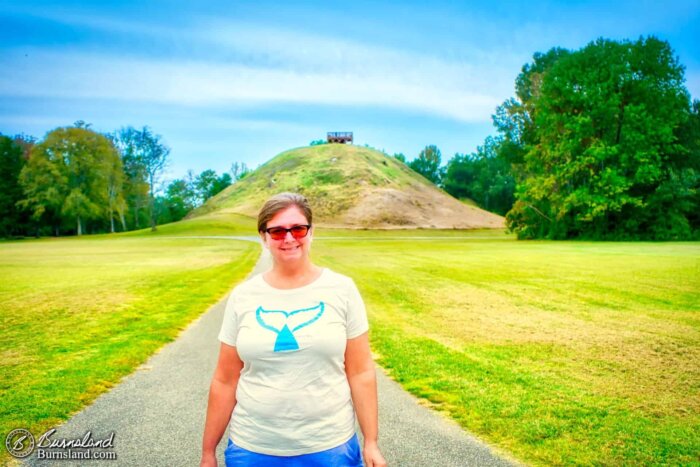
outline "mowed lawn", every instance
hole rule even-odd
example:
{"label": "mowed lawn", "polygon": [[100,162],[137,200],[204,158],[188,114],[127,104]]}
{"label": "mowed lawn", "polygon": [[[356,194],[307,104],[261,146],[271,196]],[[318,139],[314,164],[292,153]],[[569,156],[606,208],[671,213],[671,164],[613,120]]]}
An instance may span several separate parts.
{"label": "mowed lawn", "polygon": [[540,465],[585,464],[604,465],[689,464],[700,463],[700,247],[699,243],[609,243],[517,241],[497,238],[415,240],[379,239],[337,240],[319,237],[312,248],[315,261],[354,277],[367,303],[371,324],[371,341],[379,363],[404,387],[438,409],[446,412],[464,427],[525,463]]}
{"label": "mowed lawn", "polygon": [[[248,274],[258,257],[260,247],[254,243],[217,239],[197,239],[153,237],[100,237],[0,242],[0,418],[0,433],[4,435],[14,428],[27,428],[36,434],[56,425],[107,390],[159,348],[176,337],[189,323],[226,294],[230,288]],[[0,451],[0,463],[8,456],[3,442]]]}

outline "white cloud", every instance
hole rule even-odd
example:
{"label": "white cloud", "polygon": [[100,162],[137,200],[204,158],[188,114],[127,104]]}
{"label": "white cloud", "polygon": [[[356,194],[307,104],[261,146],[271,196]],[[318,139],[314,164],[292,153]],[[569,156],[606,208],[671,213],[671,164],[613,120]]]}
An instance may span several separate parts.
{"label": "white cloud", "polygon": [[53,117],[21,115],[20,116],[14,115],[0,115],[0,123],[5,124],[12,124],[24,126],[34,126],[38,127],[57,126],[61,124],[66,124],[66,122],[57,117]]}
{"label": "white cloud", "polygon": [[101,98],[207,106],[216,103],[229,105],[279,102],[355,106],[374,106],[407,110],[468,122],[485,122],[500,103],[512,93],[512,81],[518,69],[506,63],[514,57],[490,54],[475,47],[451,55],[449,59],[370,43],[372,38],[354,40],[215,18],[194,18],[190,26],[177,28],[76,13],[36,10],[28,13],[81,28],[99,29],[106,33],[142,37],[162,48],[164,53],[158,57],[128,56],[102,52],[88,52],[84,49],[46,51],[22,49],[6,50],[0,62],[10,72],[0,77],[0,95],[75,98]]}
{"label": "white cloud", "polygon": [[245,57],[260,67],[291,70],[300,73],[327,73],[348,77],[383,79],[431,88],[446,88],[499,97],[505,85],[507,92],[512,88],[513,77],[508,76],[513,60],[517,65],[513,72],[517,73],[522,58],[514,53],[496,54],[473,45],[457,52],[451,51],[449,59],[437,53],[431,55],[403,49],[393,48],[366,42],[291,30],[283,30],[262,25],[253,25],[216,21],[209,21],[196,28],[198,40],[214,44],[218,53]]}
{"label": "white cloud", "polygon": [[272,68],[201,61],[155,60],[91,54],[80,52],[47,52],[23,49],[21,53],[6,52],[0,61],[0,65],[9,72],[0,76],[0,93],[7,96],[77,98],[92,99],[96,98],[135,101],[150,101],[198,106],[219,105],[234,105],[238,102],[266,102],[376,106],[412,110],[465,121],[484,121],[503,98],[484,90],[471,75],[453,76],[451,66],[429,61],[415,64],[412,70],[402,71],[403,62],[377,69],[373,66],[323,69],[319,67],[307,70],[303,62],[295,66]]}

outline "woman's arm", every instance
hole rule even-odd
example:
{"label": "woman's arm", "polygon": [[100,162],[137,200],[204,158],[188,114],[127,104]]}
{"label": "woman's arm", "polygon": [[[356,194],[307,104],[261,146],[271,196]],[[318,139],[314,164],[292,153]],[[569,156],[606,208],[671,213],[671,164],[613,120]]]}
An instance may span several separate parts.
{"label": "woman's arm", "polygon": [[366,467],[385,467],[386,463],[378,447],[377,441],[378,437],[378,414],[377,391],[375,368],[371,355],[367,332],[355,338],[348,339],[345,354],[345,370],[351,391],[353,403],[364,438],[364,444],[363,455]]}
{"label": "woman's arm", "polygon": [[222,343],[220,350],[217,366],[211,383],[208,404],[203,440],[201,467],[217,466],[215,454],[217,446],[225,431],[236,403],[236,389],[243,364],[235,347]]}

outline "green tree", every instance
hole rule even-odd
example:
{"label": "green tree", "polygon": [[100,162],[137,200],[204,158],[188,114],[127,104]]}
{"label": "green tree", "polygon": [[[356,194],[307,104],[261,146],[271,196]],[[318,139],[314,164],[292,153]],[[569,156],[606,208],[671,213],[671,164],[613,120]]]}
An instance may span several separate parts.
{"label": "green tree", "polygon": [[637,238],[669,239],[690,237],[694,228],[689,217],[695,208],[693,198],[697,188],[697,172],[688,149],[681,141],[681,134],[690,116],[689,95],[684,86],[683,70],[668,43],[652,37],[631,42],[600,39],[575,52],[555,48],[544,54],[535,54],[533,63],[525,66],[516,83],[516,98],[508,100],[497,110],[494,121],[509,148],[507,152],[518,178],[517,201],[507,216],[508,226],[522,238],[566,238],[577,237],[614,239]]}
{"label": "green tree", "polygon": [[164,195],[157,198],[158,207],[157,211],[159,215],[158,222],[161,224],[178,221],[185,217],[190,211],[196,207],[196,196],[192,189],[191,184],[183,179],[178,179],[171,182],[166,189]]}
{"label": "green tree", "polygon": [[402,153],[396,153],[392,156],[396,159],[405,164],[409,164],[407,162],[406,156]]}
{"label": "green tree", "polygon": [[420,153],[418,157],[413,160],[408,164],[410,168],[422,175],[436,185],[440,185],[442,177],[441,162],[441,151],[434,145],[428,145]]}
{"label": "green tree", "polygon": [[120,220],[124,229],[126,231],[131,223],[131,229],[139,229],[148,222],[149,188],[145,165],[141,157],[141,153],[138,147],[139,141],[138,131],[130,127],[120,129],[109,136],[120,153],[124,173],[123,196],[125,207],[124,211],[120,213]]}
{"label": "green tree", "polygon": [[225,173],[219,177],[213,169],[208,169],[195,176],[193,172],[189,170],[185,181],[193,197],[193,206],[196,207],[204,203],[210,198],[214,196],[224,189],[232,184],[231,174]]}
{"label": "green tree", "polygon": [[195,176],[193,171],[189,170],[185,178],[175,180],[169,183],[163,195],[156,197],[156,202],[159,224],[178,221],[183,218],[193,209],[199,206],[208,199],[214,196],[227,187],[231,185],[231,176],[227,173],[218,176],[214,170],[208,169]]}
{"label": "green tree", "polygon": [[474,201],[484,209],[504,215],[512,208],[514,202],[515,180],[511,170],[510,164],[502,152],[504,148],[502,140],[489,137],[483,146],[478,147],[477,152],[467,155],[461,155],[457,154],[448,162],[443,180],[444,190],[456,198],[468,198]]}
{"label": "green tree", "polygon": [[141,156],[144,163],[149,184],[150,213],[151,225],[151,231],[157,230],[156,223],[156,215],[154,203],[155,199],[155,186],[166,167],[170,150],[161,140],[161,136],[153,134],[148,127],[143,127],[141,131],[140,146],[142,150]]}
{"label": "green tree", "polygon": [[155,202],[156,185],[160,182],[160,178],[167,164],[170,150],[164,143],[161,136],[154,134],[149,127],[145,126],[141,130],[137,130],[132,127],[127,127],[120,130],[115,137],[118,141],[117,145],[120,149],[126,170],[125,171],[128,185],[127,198],[134,203],[131,207],[136,210],[135,219],[136,228],[139,227],[138,210],[142,207],[140,203],[144,185],[148,188],[148,209],[151,228],[155,232],[157,223]]}
{"label": "green tree", "polygon": [[[697,178],[700,174],[700,100],[695,99],[692,104],[687,122],[680,130],[680,142],[688,151],[687,166],[684,171],[688,175],[693,174]],[[691,184],[692,182],[684,184],[691,189],[688,198],[689,203],[687,219],[691,226],[696,229],[694,234],[696,239],[700,236],[698,230],[700,230],[700,183]]]}
{"label": "green tree", "polygon": [[17,136],[13,138],[0,134],[0,237],[12,236],[25,232],[28,227],[29,213],[18,205],[19,201],[23,199],[23,192],[19,180],[19,175],[27,160],[25,148],[30,148],[34,139],[23,136]]}
{"label": "green tree", "polygon": [[230,172],[232,177],[232,183],[242,179],[252,172],[245,163],[234,162],[231,166]]}
{"label": "green tree", "polygon": [[198,205],[203,203],[214,194],[215,188],[218,178],[216,172],[210,168],[200,173],[194,180],[194,187],[198,200]]}
{"label": "green tree", "polygon": [[107,170],[107,188],[108,216],[110,224],[110,232],[115,233],[115,215],[121,222],[123,231],[127,230],[125,218],[125,212],[127,208],[124,195],[125,173],[123,169],[123,164],[120,156],[109,158]]}
{"label": "green tree", "polygon": [[59,163],[55,161],[52,153],[43,151],[38,155],[33,148],[29,158],[19,175],[19,182],[23,192],[23,198],[16,204],[31,213],[31,218],[36,228],[36,235],[39,236],[42,226],[49,226],[55,236],[59,236],[61,231],[61,208],[66,195],[66,182],[65,174],[60,169]]}
{"label": "green tree", "polygon": [[225,173],[220,176],[218,176],[214,170],[208,169],[199,174],[195,179],[194,185],[195,191],[199,200],[200,205],[210,198],[214,196],[227,187],[231,185],[231,177],[229,174]]}
{"label": "green tree", "polygon": [[232,185],[233,181],[231,175],[227,173],[222,173],[216,180],[212,187],[211,196],[215,195],[222,191],[231,185]]}
{"label": "green tree", "polygon": [[82,235],[84,222],[95,220],[106,220],[113,205],[110,201],[110,179],[116,177],[113,171],[121,171],[120,159],[116,149],[108,138],[85,127],[86,126],[58,128],[48,133],[44,140],[32,148],[29,160],[22,170],[19,178],[26,198],[21,201],[22,205],[31,209],[36,220],[47,214],[54,223],[57,218],[71,218],[75,223],[77,235]]}

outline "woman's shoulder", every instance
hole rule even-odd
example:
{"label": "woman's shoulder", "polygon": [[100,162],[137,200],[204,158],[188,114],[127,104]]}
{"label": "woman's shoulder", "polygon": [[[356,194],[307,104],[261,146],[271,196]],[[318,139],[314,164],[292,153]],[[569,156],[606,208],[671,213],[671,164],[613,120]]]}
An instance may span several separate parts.
{"label": "woman's shoulder", "polygon": [[340,285],[344,287],[354,287],[354,281],[351,277],[341,273],[335,271],[329,268],[325,268],[325,274],[328,280],[329,281],[337,285]]}
{"label": "woman's shoulder", "polygon": [[263,273],[258,273],[246,279],[235,286],[234,287],[231,293],[234,295],[239,295],[254,292],[262,287],[264,283],[262,276]]}

